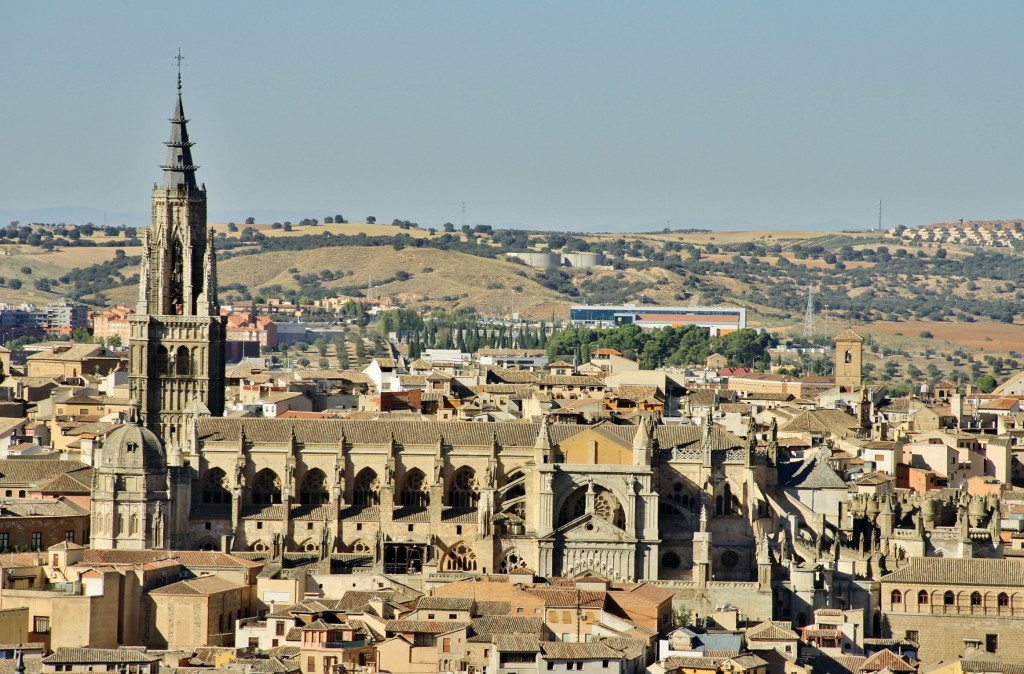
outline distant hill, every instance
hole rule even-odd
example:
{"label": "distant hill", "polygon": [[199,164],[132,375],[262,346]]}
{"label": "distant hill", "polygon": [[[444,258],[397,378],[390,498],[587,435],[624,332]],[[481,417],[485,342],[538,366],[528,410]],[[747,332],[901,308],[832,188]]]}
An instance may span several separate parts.
{"label": "distant hill", "polygon": [[[1015,322],[1024,296],[1024,265],[1012,249],[903,239],[899,233],[665,231],[645,234],[579,234],[489,229],[437,231],[397,222],[393,225],[357,223],[280,226],[213,224],[219,235],[221,296],[226,300],[277,295],[306,300],[333,295],[366,293],[368,286],[411,307],[474,308],[488,315],[518,314],[543,319],[564,315],[570,303],[734,304],[748,308],[750,324],[774,327],[798,325],[805,311],[808,286],[814,286],[819,312],[826,306],[834,323],[882,321]],[[139,248],[129,232],[97,232],[74,242],[68,228],[50,231],[21,231],[19,243],[0,238],[0,302],[45,301],[64,296],[97,305],[133,301]],[[506,260],[506,251],[595,251],[604,254],[608,265],[589,269],[537,268]]]}

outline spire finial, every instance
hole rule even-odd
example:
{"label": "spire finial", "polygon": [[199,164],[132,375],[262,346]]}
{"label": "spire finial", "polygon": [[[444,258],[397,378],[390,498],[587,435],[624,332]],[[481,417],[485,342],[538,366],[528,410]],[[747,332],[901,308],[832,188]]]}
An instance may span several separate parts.
{"label": "spire finial", "polygon": [[177,75],[177,88],[180,95],[182,87],[181,80],[181,63],[184,59],[179,46],[177,55],[173,58],[177,61],[178,74]]}

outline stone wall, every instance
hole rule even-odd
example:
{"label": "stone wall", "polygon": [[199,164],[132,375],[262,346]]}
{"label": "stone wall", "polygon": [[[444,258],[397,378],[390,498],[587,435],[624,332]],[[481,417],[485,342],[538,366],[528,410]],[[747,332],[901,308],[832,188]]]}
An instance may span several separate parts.
{"label": "stone wall", "polygon": [[692,619],[709,615],[717,608],[726,605],[737,608],[743,617],[750,621],[755,622],[772,619],[773,592],[760,590],[757,583],[741,582],[709,582],[703,590],[694,583],[663,581],[652,581],[652,584],[674,592],[673,611],[689,611]]}
{"label": "stone wall", "polygon": [[909,631],[916,631],[920,645],[919,658],[924,665],[954,660],[965,651],[964,639],[977,639],[983,649],[986,645],[986,635],[998,635],[998,657],[1001,662],[1024,663],[1024,639],[1021,639],[1022,626],[1020,618],[976,615],[935,615],[888,613],[883,620],[883,633],[885,637],[902,638]]}

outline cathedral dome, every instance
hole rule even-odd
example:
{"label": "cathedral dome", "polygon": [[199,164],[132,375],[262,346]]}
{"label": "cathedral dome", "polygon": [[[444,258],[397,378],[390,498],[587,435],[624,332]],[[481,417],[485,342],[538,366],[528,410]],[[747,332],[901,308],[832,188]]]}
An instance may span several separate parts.
{"label": "cathedral dome", "polygon": [[95,457],[95,466],[100,469],[109,468],[118,468],[141,469],[147,472],[166,472],[166,455],[161,442],[153,432],[137,424],[127,424],[110,433]]}

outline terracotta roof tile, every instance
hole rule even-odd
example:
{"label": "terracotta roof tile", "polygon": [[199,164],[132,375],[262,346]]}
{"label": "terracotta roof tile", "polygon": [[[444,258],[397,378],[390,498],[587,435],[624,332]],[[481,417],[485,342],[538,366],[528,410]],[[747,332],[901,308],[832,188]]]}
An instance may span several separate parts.
{"label": "terracotta roof tile", "polygon": [[442,634],[456,630],[464,627],[468,627],[471,623],[464,621],[433,621],[411,620],[390,620],[385,622],[385,630],[389,633],[411,633]]}
{"label": "terracotta roof tile", "polygon": [[872,672],[887,669],[893,672],[916,672],[917,668],[913,666],[899,656],[888,649],[884,649],[869,656],[860,667],[860,671],[865,672]]}
{"label": "terracotta roof tile", "polygon": [[52,654],[43,659],[44,664],[50,666],[56,665],[95,664],[148,663],[158,662],[161,658],[135,649],[119,649],[75,648],[60,647]]}
{"label": "terracotta roof tile", "polygon": [[908,565],[882,577],[882,583],[990,586],[1007,586],[1024,589],[1024,563],[1018,560],[1005,559],[912,558]]}
{"label": "terracotta roof tile", "polygon": [[198,578],[183,580],[163,587],[150,590],[148,594],[157,596],[166,595],[209,595],[236,590],[240,590],[244,587],[217,576],[206,576]]}
{"label": "terracotta roof tile", "polygon": [[747,629],[744,636],[748,642],[752,640],[763,641],[799,640],[799,635],[790,628],[790,623],[783,621],[770,621],[765,621]]}
{"label": "terracotta roof tile", "polygon": [[540,643],[537,636],[517,634],[495,634],[492,642],[497,650],[501,652],[520,653],[540,653]]}
{"label": "terracotta roof tile", "polygon": [[582,660],[605,659],[621,659],[623,655],[622,651],[615,650],[603,642],[578,643],[566,642],[541,642],[541,648],[546,660]]}
{"label": "terracotta roof tile", "polygon": [[418,599],[416,606],[416,610],[458,611],[472,611],[474,604],[474,600],[470,597],[444,596],[434,596],[426,595]]}

